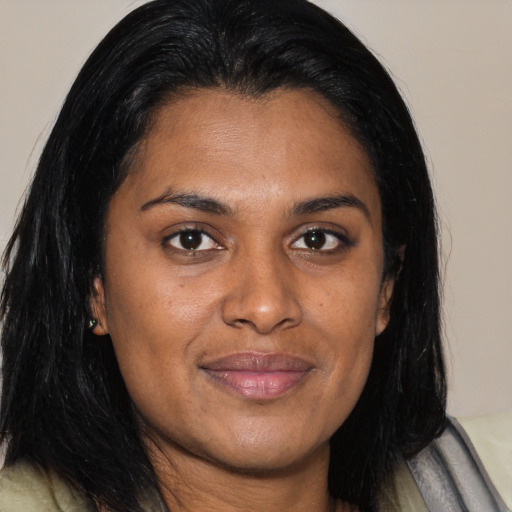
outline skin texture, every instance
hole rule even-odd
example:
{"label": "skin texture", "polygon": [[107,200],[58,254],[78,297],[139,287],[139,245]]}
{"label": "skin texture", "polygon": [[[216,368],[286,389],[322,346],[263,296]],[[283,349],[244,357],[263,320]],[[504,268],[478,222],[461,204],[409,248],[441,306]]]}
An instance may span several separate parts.
{"label": "skin texture", "polygon": [[[126,385],[140,418],[142,436],[161,482],[163,495],[172,510],[332,511],[327,492],[328,440],[354,408],[367,378],[375,337],[386,327],[393,282],[383,278],[383,249],[380,199],[367,155],[340,122],[328,102],[309,90],[280,90],[257,100],[221,90],[194,91],[160,108],[150,131],[141,144],[128,176],[112,199],[106,220],[104,276],[96,278],[92,307],[99,322],[95,334],[110,334]],[[289,387],[282,386],[283,371],[277,377],[277,393],[272,386],[274,377],[263,374],[261,387],[255,391],[229,386],[205,371],[216,360],[241,354],[257,359],[264,354],[300,359],[307,367]],[[182,243],[187,237],[197,244],[196,250],[184,250]],[[304,205],[311,200],[342,195],[342,201],[318,201]]]}

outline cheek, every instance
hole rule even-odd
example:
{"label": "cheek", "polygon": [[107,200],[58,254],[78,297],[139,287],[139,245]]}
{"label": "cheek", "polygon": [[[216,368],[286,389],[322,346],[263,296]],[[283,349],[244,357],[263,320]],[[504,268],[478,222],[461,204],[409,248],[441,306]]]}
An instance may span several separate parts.
{"label": "cheek", "polygon": [[[147,264],[136,265],[136,272],[130,272],[129,268],[123,272],[122,265],[118,264],[113,278],[109,282],[107,288],[107,312],[109,328],[113,337],[136,338],[144,333],[161,332],[164,340],[173,337],[182,336],[189,332],[191,337],[195,331],[202,329],[210,322],[218,301],[215,287],[211,281],[206,279],[192,281],[179,276],[176,272],[161,265]],[[157,343],[161,338],[148,337],[144,342]]]}
{"label": "cheek", "polygon": [[[208,295],[197,296],[193,290],[169,279],[163,279],[160,273],[156,276],[148,270],[138,273],[137,278],[127,280],[118,272],[110,282],[107,291],[107,314],[110,333],[120,370],[129,394],[136,407],[144,417],[172,416],[180,411],[181,404],[186,403],[191,388],[190,381],[190,366],[192,361],[193,343],[209,322],[209,315],[212,309]],[[171,394],[163,390],[175,390]]]}
{"label": "cheek", "polygon": [[371,266],[364,268],[362,272],[340,272],[311,289],[308,295],[308,305],[305,309],[309,312],[311,321],[320,331],[324,331],[331,338],[339,340],[342,345],[346,343],[355,347],[369,339],[373,342],[376,333],[379,305],[380,279],[378,269],[373,270]]}
{"label": "cheek", "polygon": [[128,266],[122,265],[122,260],[117,260],[115,273],[110,274],[111,278],[106,289],[108,326],[121,372],[131,397],[135,402],[151,400],[161,394],[163,389],[174,389],[176,384],[170,382],[173,378],[185,385],[187,381],[190,356],[194,349],[194,342],[204,331],[208,330],[216,309],[216,297],[211,293],[203,293],[195,287],[178,278],[173,279],[166,274],[166,270],[151,264],[137,266],[138,270],[135,274]]}
{"label": "cheek", "polygon": [[377,326],[379,300],[379,281],[375,277],[367,278],[361,273],[358,278],[344,278],[334,279],[320,287],[315,300],[310,303],[308,322],[318,338],[325,340],[325,365],[330,373],[334,393],[345,395],[350,394],[356,401],[365,384],[371,363]]}

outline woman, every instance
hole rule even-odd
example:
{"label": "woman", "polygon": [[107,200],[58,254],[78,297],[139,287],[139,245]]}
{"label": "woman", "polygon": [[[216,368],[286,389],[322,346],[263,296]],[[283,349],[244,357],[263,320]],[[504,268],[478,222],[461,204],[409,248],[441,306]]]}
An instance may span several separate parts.
{"label": "woman", "polygon": [[250,510],[367,511],[402,506],[397,486],[405,458],[411,458],[440,434],[445,425],[445,380],[440,339],[436,223],[432,193],[420,144],[408,112],[391,79],[374,57],[345,27],[318,8],[302,0],[156,0],[137,9],[115,27],[92,54],[73,85],[43,153],[27,200],[5,256],[6,278],[2,298],[3,388],[0,429],[7,446],[4,492],[15,496],[20,511],[38,500],[49,510]]}

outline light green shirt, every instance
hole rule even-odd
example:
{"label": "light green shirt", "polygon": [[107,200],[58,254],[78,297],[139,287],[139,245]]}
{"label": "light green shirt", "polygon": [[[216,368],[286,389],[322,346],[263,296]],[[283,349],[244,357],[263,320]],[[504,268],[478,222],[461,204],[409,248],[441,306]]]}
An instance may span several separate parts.
{"label": "light green shirt", "polygon": [[[5,468],[0,472],[0,512],[96,512],[95,506],[77,491],[52,473],[48,473],[27,462],[21,461],[11,467]],[[507,507],[512,511],[512,410],[511,412],[468,419],[459,420],[469,436],[477,451],[483,464]],[[396,468],[391,485],[382,493],[382,502],[378,512],[428,512],[425,504],[412,476],[404,461]],[[155,510],[150,507],[148,511]]]}

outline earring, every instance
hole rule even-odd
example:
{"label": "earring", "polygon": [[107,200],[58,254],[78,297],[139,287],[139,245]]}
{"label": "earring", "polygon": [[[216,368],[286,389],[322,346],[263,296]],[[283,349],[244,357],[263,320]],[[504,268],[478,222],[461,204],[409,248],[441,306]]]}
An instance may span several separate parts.
{"label": "earring", "polygon": [[90,318],[88,321],[87,325],[87,329],[91,331],[98,325],[98,321],[94,318]]}

